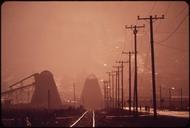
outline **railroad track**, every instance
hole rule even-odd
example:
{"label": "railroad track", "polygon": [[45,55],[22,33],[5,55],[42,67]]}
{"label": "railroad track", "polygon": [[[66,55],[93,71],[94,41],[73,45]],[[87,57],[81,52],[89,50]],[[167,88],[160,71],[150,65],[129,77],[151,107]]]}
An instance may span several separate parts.
{"label": "railroad track", "polygon": [[95,127],[95,114],[94,110],[92,111],[87,111],[82,114],[74,123],[69,126],[71,127]]}

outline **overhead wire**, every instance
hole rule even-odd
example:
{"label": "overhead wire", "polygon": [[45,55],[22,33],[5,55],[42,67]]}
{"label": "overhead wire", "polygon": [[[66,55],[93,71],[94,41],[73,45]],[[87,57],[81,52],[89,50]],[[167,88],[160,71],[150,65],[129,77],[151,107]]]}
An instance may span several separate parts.
{"label": "overhead wire", "polygon": [[185,15],[184,17],[174,30],[165,38],[159,41],[155,41],[155,43],[159,43],[164,42],[171,38],[173,35],[174,33],[175,35],[175,33],[180,27],[184,22],[185,20],[188,16],[189,15]]}
{"label": "overhead wire", "polygon": [[[158,3],[154,2],[150,11],[148,12],[151,13],[153,11],[156,6],[156,4]],[[116,59],[118,60],[119,57],[119,60],[121,60],[122,54]],[[137,25],[138,21],[136,18],[136,23]],[[125,49],[124,47],[122,51]],[[125,41],[123,42],[125,43]],[[124,44],[124,45],[125,45],[126,44]]]}
{"label": "overhead wire", "polygon": [[[174,33],[173,32],[176,32],[177,30],[176,29],[179,29],[180,26],[179,25],[182,24],[181,22],[184,22],[185,19],[186,18],[186,16],[182,19],[182,21],[180,22],[180,24],[178,24],[178,26],[176,27],[176,29],[174,29],[174,31],[170,33],[170,35],[168,35],[169,36],[162,40],[164,40],[158,41],[160,43],[163,42],[169,39]],[[185,11],[186,7],[183,8],[181,11],[179,11],[179,13],[175,17],[174,16],[172,20],[176,20],[176,17],[179,17]],[[166,14],[168,12],[168,8],[167,8]],[[156,31],[158,27],[156,28]],[[188,16],[188,15],[187,15]]]}
{"label": "overhead wire", "polygon": [[[147,65],[148,61],[148,54],[150,50],[150,47],[148,47],[145,53],[146,55],[144,63],[144,69],[147,69],[148,67],[148,63]],[[156,2],[155,2],[151,9],[148,13],[148,15],[152,15],[151,14],[155,8],[156,6]],[[144,33],[144,37],[143,35],[144,39],[143,42],[146,42],[145,39],[146,34],[147,36],[148,31],[147,29]]]}
{"label": "overhead wire", "polygon": [[[170,6],[171,8],[172,3],[169,2],[168,7],[167,5],[166,12],[164,14],[166,17],[169,11]],[[157,26],[155,27],[155,31],[156,33],[157,29],[160,25],[162,20],[159,20],[159,22]]]}
{"label": "overhead wire", "polygon": [[[148,12],[151,13],[152,13],[152,12],[156,6],[156,4],[158,3],[154,2],[150,11]],[[136,19],[136,24],[137,24],[139,20]],[[124,43],[124,45],[125,45],[125,44]],[[125,48],[124,47],[124,49],[125,49]],[[121,59],[121,56],[120,57]],[[119,58],[119,60],[120,60],[120,59]]]}
{"label": "overhead wire", "polygon": [[[168,48],[172,50],[181,51],[179,52],[183,51],[184,52],[183,53],[187,51],[184,51],[183,50],[172,47],[165,45],[161,44],[161,42],[163,42],[167,40],[178,30],[185,20],[188,15],[186,15],[174,30],[171,34],[170,32],[170,35],[166,38],[158,42],[154,41],[155,44]],[[171,6],[171,4],[169,4],[166,9],[166,12],[163,14],[168,14],[169,9]],[[183,13],[185,9],[184,7],[177,15],[177,17]],[[146,58],[145,62],[146,64],[147,63],[147,59]],[[147,66],[149,65],[145,64],[145,66]],[[156,27],[158,28],[158,27],[160,24]],[[145,35],[147,34],[146,32]]]}
{"label": "overhead wire", "polygon": [[[156,2],[154,3],[153,4],[151,10],[148,12],[148,14],[152,13],[153,10],[155,9],[156,6]],[[146,32],[147,30],[142,33],[144,33],[143,39],[141,39],[145,41],[145,35],[147,35],[147,32]],[[132,67],[131,68],[132,68],[131,73],[132,73],[131,75],[133,76],[132,74],[133,74],[134,71],[134,65],[131,65]],[[140,20],[136,19],[136,26],[138,24],[138,22]],[[139,83],[142,83],[143,81],[141,78]],[[137,59],[139,54],[137,54]],[[133,33],[131,33],[132,35],[131,36],[133,36]],[[133,44],[133,41],[131,42]],[[147,50],[147,53],[148,53],[148,50]],[[132,47],[133,45],[131,45]],[[137,65],[137,67],[139,66]],[[133,48],[132,48],[133,49]],[[138,52],[139,53],[139,52]],[[132,62],[132,61],[131,62]],[[145,65],[144,65],[145,66]]]}
{"label": "overhead wire", "polygon": [[173,47],[166,45],[162,43],[157,43],[159,42],[155,43],[156,44],[170,49],[177,51],[181,53],[188,53],[188,51],[187,51]]}
{"label": "overhead wire", "polygon": [[[181,25],[185,20],[187,16],[186,15],[180,23],[168,37],[161,41],[157,42],[154,42],[157,44],[161,46],[163,46],[167,48],[169,48],[175,50],[181,51],[181,50],[171,47],[170,47],[166,45],[160,44],[160,42],[163,42],[167,40],[178,30]],[[143,68],[146,68],[147,64],[146,65],[148,58],[148,52],[150,49],[151,48],[147,49],[147,55],[146,53],[147,57],[146,55],[144,66],[146,66]],[[152,11],[155,9],[156,5],[156,1],[152,6],[151,11],[150,9],[149,14],[153,12]],[[171,5],[172,4],[169,4],[166,9],[166,12],[163,14],[167,14]],[[117,60],[121,60],[122,56],[122,54],[118,54]],[[177,16],[181,14],[185,9],[185,8],[179,12]],[[146,30],[144,33],[144,38],[146,36],[148,32]],[[123,43],[124,45],[124,49],[123,47],[122,52],[125,48],[125,42],[127,41],[124,41]],[[160,23],[159,23],[156,28],[157,31],[158,26],[159,28]],[[136,25],[138,22],[138,20],[136,20]],[[115,65],[115,60],[114,63]]]}
{"label": "overhead wire", "polygon": [[[172,32],[173,33],[170,33],[167,37],[162,40],[157,42],[155,40],[154,42],[155,44],[166,48],[170,48],[169,49],[177,51],[181,53],[187,53],[187,51],[184,51],[184,50],[172,47],[169,46],[162,43],[163,42],[167,41],[167,40],[173,36],[184,22],[188,15],[186,15],[180,22],[177,26]],[[182,14],[184,12],[185,8],[183,8],[178,14],[175,18]],[[169,8],[171,5],[172,4],[168,5],[168,7],[167,7],[165,15],[167,15]],[[157,25],[156,29],[156,31],[159,26],[161,22]]]}

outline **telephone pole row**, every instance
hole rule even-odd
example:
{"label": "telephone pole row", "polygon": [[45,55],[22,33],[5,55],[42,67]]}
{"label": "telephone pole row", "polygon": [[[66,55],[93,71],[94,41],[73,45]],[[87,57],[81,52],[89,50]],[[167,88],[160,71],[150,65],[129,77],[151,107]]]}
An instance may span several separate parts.
{"label": "telephone pole row", "polygon": [[131,98],[131,54],[134,54],[134,52],[129,52],[131,51],[127,52],[122,51],[122,54],[128,54],[129,56],[128,60],[129,64],[129,90],[128,88],[129,92],[129,96],[127,97],[129,97],[128,101],[129,107],[129,112],[131,112],[131,101],[132,103]]}
{"label": "telephone pole row", "polygon": [[109,98],[108,93],[108,81],[103,81],[104,85],[104,98],[105,108],[108,109],[109,108],[108,101],[108,96]]}
{"label": "telephone pole row", "polygon": [[129,28],[126,24],[125,28],[128,29],[132,29],[133,30],[134,38],[134,48],[135,62],[135,69],[134,84],[134,103],[135,107],[134,105],[136,113],[138,112],[138,87],[137,86],[138,82],[137,79],[138,81],[137,76],[137,34],[138,30],[136,29],[144,28],[145,26],[146,25],[141,26],[137,26],[137,25],[132,26],[132,24]]}
{"label": "telephone pole row", "polygon": [[120,70],[121,66],[113,66],[113,68],[117,68],[116,75],[117,87],[116,91],[115,89],[117,95],[116,96],[116,101],[118,102],[116,102],[118,110],[120,107]]}
{"label": "telephone pole row", "polygon": [[124,84],[123,79],[123,71],[124,65],[122,64],[127,63],[129,62],[127,61],[116,61],[116,63],[121,63],[121,98],[122,110],[124,107],[124,95],[123,82]]}
{"label": "telephone pole row", "polygon": [[112,101],[112,108],[115,108],[115,99],[114,90],[115,92],[114,85],[115,87],[114,82],[114,76],[116,76],[114,72],[112,70],[111,74],[112,72],[111,76],[112,74],[112,86],[111,91],[112,89],[111,93],[112,99],[111,97]]}

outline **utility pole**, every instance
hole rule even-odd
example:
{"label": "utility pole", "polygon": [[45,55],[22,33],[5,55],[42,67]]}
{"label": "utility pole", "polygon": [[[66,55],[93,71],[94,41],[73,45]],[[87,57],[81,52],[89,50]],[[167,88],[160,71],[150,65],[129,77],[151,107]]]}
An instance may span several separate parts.
{"label": "utility pole", "polygon": [[136,108],[135,109],[137,115],[138,109],[138,92],[137,83],[138,85],[137,76],[137,34],[138,30],[136,29],[140,28],[144,28],[145,26],[146,25],[140,26],[135,25],[133,26],[131,25],[130,27],[126,26],[124,27],[127,29],[133,29],[134,39],[134,46],[135,60],[135,70],[134,85],[134,97],[135,101],[134,102],[136,106],[135,105]]}
{"label": "utility pole", "polygon": [[116,71],[112,71],[112,73],[115,73],[115,90],[114,88],[115,94],[115,95],[114,99],[115,97],[114,102],[114,108],[117,108],[118,98],[118,92],[117,94],[118,86],[118,81],[117,83],[118,79],[117,80],[118,76],[118,72]]}
{"label": "utility pole", "polygon": [[75,84],[73,82],[73,95],[74,107],[76,107],[76,102],[75,89]]}
{"label": "utility pole", "polygon": [[120,66],[114,66],[112,67],[117,68],[117,104],[118,102],[117,106],[119,110],[120,106],[120,74],[119,76],[120,72],[119,74],[120,70],[120,68],[119,70]]}
{"label": "utility pole", "polygon": [[121,95],[122,106],[122,110],[124,106],[124,97],[123,99],[124,95],[123,82],[123,70],[124,66],[123,63],[128,63],[128,61],[116,61],[116,63],[121,63],[121,91],[122,91],[121,93],[122,97]]}
{"label": "utility pole", "polygon": [[114,100],[115,102],[114,97],[114,77],[115,75],[113,71],[112,72],[112,106],[114,109]]}
{"label": "utility pole", "polygon": [[128,99],[129,107],[129,112],[131,112],[131,54],[134,54],[134,52],[129,52],[131,51],[127,52],[122,51],[122,54],[128,54],[129,56],[128,61],[129,59],[129,101]]}
{"label": "utility pole", "polygon": [[109,108],[108,103],[108,81],[104,81],[104,90],[105,104],[105,108],[108,109]]}
{"label": "utility pole", "polygon": [[103,81],[104,85],[104,104],[105,108],[107,108],[106,101],[106,85],[105,81]]}
{"label": "utility pole", "polygon": [[156,84],[155,80],[156,82],[155,75],[155,70],[154,55],[154,46],[153,31],[153,20],[156,19],[154,20],[160,19],[164,19],[164,15],[161,16],[163,17],[157,17],[157,15],[153,16],[155,17],[151,16],[146,18],[140,18],[138,15],[138,20],[149,20],[150,22],[150,39],[151,49],[151,53],[152,69],[152,80],[153,96],[153,101],[154,113],[154,117],[157,117],[157,110],[156,95]]}
{"label": "utility pole", "polygon": [[120,68],[119,70],[120,67],[118,65],[117,70],[118,68],[117,75],[118,73],[117,77],[118,75],[118,80],[117,78],[118,82],[117,80],[118,84],[118,107],[120,110]]}
{"label": "utility pole", "polygon": [[112,86],[111,81],[111,72],[105,72],[108,73],[109,78],[108,81],[108,102],[110,108],[111,106],[110,107],[111,104],[111,84]]}

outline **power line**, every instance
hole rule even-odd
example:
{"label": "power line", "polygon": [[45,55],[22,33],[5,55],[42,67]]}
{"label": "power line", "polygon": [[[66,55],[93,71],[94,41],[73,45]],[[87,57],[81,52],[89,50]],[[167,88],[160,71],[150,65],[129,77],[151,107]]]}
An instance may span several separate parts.
{"label": "power line", "polygon": [[[148,54],[150,50],[150,48],[148,47],[145,53],[146,55],[147,53],[147,57],[145,59],[144,69],[148,68],[145,66],[148,66],[147,61],[148,63]],[[147,15],[151,15],[152,12],[156,6],[156,2],[155,1],[151,9],[148,13]],[[143,37],[145,37],[145,36],[146,35],[148,35],[147,34],[148,32],[148,30],[144,32],[146,34],[144,36]],[[145,41],[146,43],[145,38],[144,39],[144,43]],[[138,18],[137,21],[139,21]],[[141,78],[140,80],[142,80]]]}
{"label": "power line", "polygon": [[187,51],[184,51],[184,50],[172,47],[169,46],[162,43],[155,42],[155,44],[165,47],[170,49],[175,50],[179,52],[182,52],[187,53]]}
{"label": "power line", "polygon": [[174,19],[178,17],[180,16],[178,15],[180,15],[185,11],[186,7],[184,7],[176,16]]}
{"label": "power line", "polygon": [[[162,14],[164,14],[167,15],[170,7],[171,7],[171,3],[169,3],[166,9],[166,12]],[[157,29],[159,26],[161,22],[161,20],[159,20],[159,22],[157,26],[155,27],[155,31],[156,33]]]}
{"label": "power line", "polygon": [[154,2],[154,3],[149,13],[149,14],[152,13],[152,12],[156,6],[156,2]]}
{"label": "power line", "polygon": [[[155,1],[152,5],[152,7],[148,13],[147,15],[151,15],[151,14],[155,8],[157,3]],[[148,30],[144,32],[145,34],[146,36],[148,32]],[[136,25],[137,23],[137,22],[140,20],[136,19]],[[146,52],[148,55],[148,51],[151,49],[147,49],[147,52]],[[146,57],[146,63],[148,59]],[[143,37],[145,37],[144,35]],[[145,41],[145,38],[144,39]],[[145,67],[144,66],[144,68],[145,68]]]}
{"label": "power line", "polygon": [[178,30],[183,23],[187,17],[189,15],[185,15],[185,16],[182,20],[174,30],[171,34],[170,32],[170,36],[169,34],[167,38],[166,36],[166,38],[162,40],[157,42],[155,41],[157,43],[165,42],[167,40],[171,37],[172,37],[174,33]]}
{"label": "power line", "polygon": [[[153,11],[155,8],[157,3],[155,1],[152,5],[152,6],[150,10],[147,15],[150,15]],[[139,20],[137,18],[136,21],[136,25],[137,25]],[[145,64],[147,62],[148,58],[146,56]],[[146,36],[148,32],[146,30],[145,32],[144,32]],[[148,48],[146,53],[148,54],[148,51],[151,49]],[[145,37],[144,35],[143,37]],[[145,38],[144,39],[145,41]],[[145,66],[144,67],[145,69]]]}
{"label": "power line", "polygon": [[[180,11],[179,12],[176,16],[171,19],[174,20],[177,18],[185,11],[186,7],[185,7]],[[170,7],[171,7],[172,2],[169,6],[168,4],[168,7],[167,7],[165,15],[167,15],[169,8]],[[156,29],[155,27],[155,31],[158,27],[158,25]]]}
{"label": "power line", "polygon": [[[152,13],[152,12],[155,8],[157,3],[155,1],[152,5],[152,7],[148,13],[148,14]],[[117,58],[118,61],[118,59],[121,60],[122,54],[119,54]],[[123,47],[122,52],[125,48],[125,40],[124,42],[124,49]],[[136,18],[136,25],[138,21]],[[147,34],[147,32],[144,33]],[[120,55],[120,56],[119,57],[119,55]]]}

